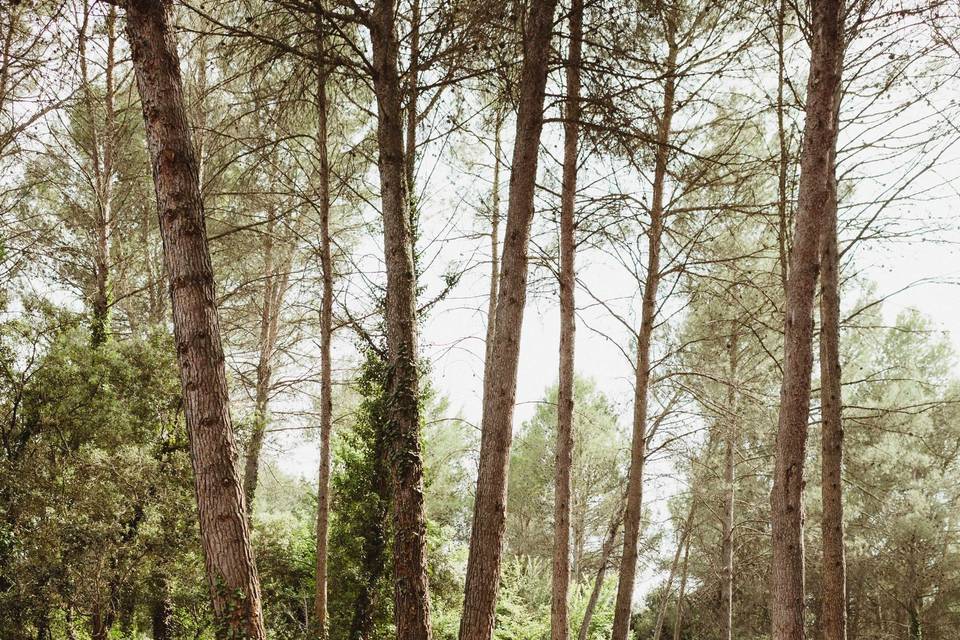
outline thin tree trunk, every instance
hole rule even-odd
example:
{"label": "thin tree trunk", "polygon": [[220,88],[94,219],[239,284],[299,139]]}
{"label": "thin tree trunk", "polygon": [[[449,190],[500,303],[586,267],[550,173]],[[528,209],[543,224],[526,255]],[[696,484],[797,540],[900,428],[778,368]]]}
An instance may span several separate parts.
{"label": "thin tree trunk", "polygon": [[228,404],[228,396],[213,277],[195,155],[186,118],[178,56],[170,23],[170,3],[151,0],[126,0],[127,32],[141,101],[156,190],[166,266],[169,275],[175,334],[184,398],[184,408],[194,472],[201,538],[214,613],[219,633],[259,640],[265,638],[261,609],[260,587],[251,547],[242,488],[235,463],[236,451]]}
{"label": "thin tree trunk", "polygon": [[781,284],[785,290],[787,286],[788,274],[788,252],[789,240],[787,181],[789,162],[787,135],[784,122],[785,110],[784,94],[785,84],[785,36],[786,4],[787,0],[779,0],[776,27],[778,62],[778,75],[776,111],[779,148],[778,177],[778,241]]}
{"label": "thin tree trunk", "polygon": [[274,239],[275,215],[271,209],[267,222],[263,244],[264,251],[263,288],[260,324],[259,347],[254,406],[254,420],[252,432],[246,447],[243,484],[248,520],[252,515],[256,488],[258,480],[260,458],[265,432],[271,382],[271,362],[274,345],[271,336],[276,334],[275,324],[279,314],[272,308],[275,296],[276,276],[274,269]]}
{"label": "thin tree trunk", "polygon": [[685,549],[692,525],[693,520],[699,503],[694,493],[691,499],[691,505],[686,519],[684,523],[682,533],[676,547],[674,556],[666,585],[665,592],[660,604],[654,631],[653,640],[659,640],[661,636],[669,597],[677,570],[680,564],[681,552]]}
{"label": "thin tree trunk", "polygon": [[94,215],[95,250],[93,263],[94,273],[94,292],[93,296],[91,342],[96,346],[104,343],[109,334],[111,294],[110,275],[110,245],[113,221],[112,205],[114,110],[114,82],[116,31],[116,9],[113,5],[108,8],[105,23],[107,37],[106,56],[104,68],[105,92],[103,99],[104,117],[102,132],[98,125],[96,101],[91,90],[91,80],[88,70],[86,41],[91,9],[85,3],[83,24],[78,37],[79,60],[85,105],[90,122],[90,157],[93,164],[93,186],[96,204]]}
{"label": "thin tree trunk", "polygon": [[839,349],[839,264],[837,230],[837,194],[834,161],[835,151],[831,156],[828,194],[823,206],[825,219],[823,225],[820,251],[821,271],[820,316],[821,320],[820,347],[821,408],[822,418],[822,477],[821,492],[823,513],[822,518],[822,627],[824,640],[846,640],[846,572],[844,542],[844,524],[841,480],[843,461],[843,442],[841,373]]}
{"label": "thin tree trunk", "polygon": [[322,270],[321,334],[320,343],[321,372],[320,405],[320,459],[317,501],[316,552],[316,586],[313,615],[318,638],[324,640],[328,636],[327,619],[327,556],[329,523],[332,413],[332,376],[331,353],[333,294],[333,281],[331,243],[329,226],[330,208],[329,178],[330,174],[327,141],[327,95],[326,88],[327,76],[321,59],[318,63],[317,109],[318,125],[317,145],[320,166],[319,185],[320,243],[320,258]]}
{"label": "thin tree trunk", "polygon": [[602,547],[600,561],[591,592],[578,633],[578,640],[586,640],[595,610],[598,602],[611,554],[615,546],[616,537],[622,522],[622,512],[618,510],[617,515],[611,523]]}
{"label": "thin tree trunk", "polygon": [[637,339],[637,358],[635,376],[633,431],[626,503],[623,552],[615,607],[612,640],[626,640],[629,634],[632,601],[635,583],[642,504],[642,486],[646,448],[651,339],[655,322],[657,289],[660,281],[660,261],[661,241],[664,225],[664,195],[676,82],[675,71],[678,48],[673,35],[676,27],[671,17],[668,21],[668,54],[662,113],[659,120],[652,199],[650,227],[648,231],[648,262],[642,302],[641,324]]}
{"label": "thin tree trunk", "polygon": [[393,509],[395,600],[394,616],[399,640],[429,640],[431,633],[423,485],[423,469],[420,440],[419,386],[417,364],[416,277],[411,223],[405,171],[401,115],[401,92],[398,68],[398,44],[394,20],[395,0],[375,0],[370,25],[373,50],[373,75],[378,111],[379,166],[387,280],[386,325],[388,358],[387,407],[391,441],[390,457],[393,479]]}
{"label": "thin tree trunk", "polygon": [[798,208],[787,284],[784,341],[785,358],[778,429],[775,447],[774,485],[771,495],[772,550],[771,615],[773,640],[801,640],[805,637],[804,621],[803,470],[809,413],[812,363],[813,306],[819,267],[820,232],[827,214],[825,204],[830,197],[837,123],[836,102],[840,88],[843,0],[818,0],[812,4],[812,39]]}
{"label": "thin tree trunk", "polygon": [[491,201],[491,225],[490,234],[491,256],[490,291],[488,303],[488,319],[486,331],[485,350],[485,367],[484,380],[488,375],[487,369],[491,364],[492,360],[491,356],[495,333],[500,261],[500,244],[499,237],[500,215],[500,167],[501,145],[501,132],[503,121],[503,111],[498,103],[495,117],[494,132],[494,159]]}
{"label": "thin tree trunk", "polygon": [[575,254],[576,248],[574,211],[577,187],[578,144],[580,109],[580,73],[582,40],[583,0],[573,0],[569,18],[570,38],[566,75],[567,90],[564,129],[564,150],[560,224],[560,334],[559,357],[558,418],[555,461],[554,520],[554,537],[551,610],[551,640],[567,640],[569,634],[568,611],[568,596],[570,576],[571,469],[573,452],[574,358],[576,325],[575,314]]}
{"label": "thin tree trunk", "polygon": [[733,332],[729,339],[728,351],[729,373],[726,408],[728,421],[725,433],[724,472],[724,493],[722,526],[721,581],[722,629],[721,637],[725,640],[732,640],[733,618],[733,582],[734,542],[733,535],[735,516],[735,461],[738,420],[736,383],[738,364],[738,342],[737,327],[734,322]]}
{"label": "thin tree trunk", "polygon": [[520,79],[520,96],[508,202],[507,223],[497,302],[496,323],[489,361],[485,368],[483,412],[479,467],[465,588],[465,599],[459,634],[460,640],[489,640],[493,632],[495,609],[502,557],[510,445],[511,445],[520,339],[526,295],[529,233],[534,211],[534,197],[550,44],[556,0],[531,0],[524,37],[524,53]]}
{"label": "thin tree trunk", "polygon": [[688,535],[684,549],[684,556],[682,565],[681,580],[679,587],[676,607],[674,627],[673,640],[680,640],[682,627],[683,603],[688,575],[688,565],[690,546],[690,536]]}

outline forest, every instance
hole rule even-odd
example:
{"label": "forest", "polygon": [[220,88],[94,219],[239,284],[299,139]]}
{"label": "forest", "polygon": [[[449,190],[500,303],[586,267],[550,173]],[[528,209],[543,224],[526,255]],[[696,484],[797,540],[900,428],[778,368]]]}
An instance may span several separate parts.
{"label": "forest", "polygon": [[960,626],[960,1],[929,0],[0,0],[0,640],[956,640]]}

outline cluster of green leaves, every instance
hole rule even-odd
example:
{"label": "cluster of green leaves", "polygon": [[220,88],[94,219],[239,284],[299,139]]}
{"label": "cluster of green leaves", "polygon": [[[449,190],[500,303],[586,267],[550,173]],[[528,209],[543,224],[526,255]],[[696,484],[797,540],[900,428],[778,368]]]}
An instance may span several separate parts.
{"label": "cluster of green leaves", "polygon": [[39,307],[27,310],[23,318],[0,325],[2,381],[3,449],[0,455],[0,509],[4,512],[0,533],[0,636],[15,638],[44,628],[77,629],[93,619],[111,622],[127,633],[150,626],[151,607],[162,601],[179,600],[186,605],[179,626],[189,629],[206,618],[206,591],[198,551],[192,487],[171,337],[160,329],[123,342],[110,341],[94,348],[81,316]]}

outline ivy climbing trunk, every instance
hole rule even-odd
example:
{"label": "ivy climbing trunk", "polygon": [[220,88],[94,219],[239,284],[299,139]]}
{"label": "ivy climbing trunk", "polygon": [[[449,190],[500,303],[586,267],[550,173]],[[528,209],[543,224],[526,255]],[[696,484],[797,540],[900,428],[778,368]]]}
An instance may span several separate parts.
{"label": "ivy climbing trunk", "polygon": [[784,332],[784,361],[778,429],[775,446],[774,484],[771,495],[772,553],[771,608],[772,640],[801,640],[805,637],[804,620],[804,577],[803,508],[804,464],[810,403],[814,298],[819,269],[819,250],[821,234],[833,197],[833,161],[836,142],[838,97],[840,90],[840,67],[844,8],[842,0],[817,0],[812,3],[811,58],[807,87],[806,110],[797,213],[787,281]]}
{"label": "ivy climbing trunk", "polygon": [[141,101],[157,199],[166,268],[169,276],[176,346],[184,397],[184,409],[194,474],[202,546],[218,635],[262,640],[265,636],[261,610],[260,586],[249,538],[244,499],[237,467],[213,277],[195,154],[186,117],[178,55],[170,21],[171,2],[151,0],[128,0],[124,4],[127,17],[126,30]]}
{"label": "ivy climbing trunk", "polygon": [[372,62],[378,117],[377,137],[379,150],[379,167],[387,285],[385,314],[388,358],[387,385],[387,418],[390,442],[389,455],[393,480],[393,509],[395,604],[394,613],[398,640],[429,640],[431,633],[423,485],[423,468],[420,440],[419,386],[417,364],[416,277],[414,260],[412,223],[409,209],[401,108],[403,98],[398,71],[398,44],[395,22],[396,7],[393,0],[375,0],[369,21],[373,53]]}
{"label": "ivy climbing trunk", "polygon": [[520,339],[526,295],[529,234],[534,212],[534,196],[550,45],[556,0],[531,0],[525,22],[524,50],[519,89],[519,104],[508,201],[507,220],[498,292],[495,328],[485,367],[482,427],[478,476],[466,577],[464,605],[459,632],[459,640],[489,640],[492,636],[503,546],[509,458],[512,433]]}
{"label": "ivy climbing trunk", "polygon": [[564,117],[564,149],[560,220],[560,334],[559,357],[558,416],[555,459],[554,514],[554,540],[552,574],[551,621],[551,640],[567,640],[569,634],[568,611],[568,598],[570,575],[571,470],[573,453],[574,359],[576,325],[575,312],[575,226],[574,213],[577,185],[578,141],[579,134],[583,0],[573,0],[569,17],[569,45],[566,74],[566,107]]}

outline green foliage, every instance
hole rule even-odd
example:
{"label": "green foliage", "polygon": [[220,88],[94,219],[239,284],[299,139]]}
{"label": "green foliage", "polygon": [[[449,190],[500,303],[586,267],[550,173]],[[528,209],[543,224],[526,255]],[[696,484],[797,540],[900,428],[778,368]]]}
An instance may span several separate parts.
{"label": "green foliage", "polygon": [[144,623],[147,614],[136,607],[160,596],[151,592],[160,575],[176,588],[179,573],[192,576],[175,597],[195,597],[195,560],[190,549],[196,542],[193,496],[180,404],[180,393],[170,337],[162,332],[92,348],[81,317],[36,308],[33,325],[9,323],[2,326],[4,446],[0,460],[0,497],[5,515],[0,530],[0,636],[11,637],[32,626],[65,622],[94,614],[116,621],[117,628],[131,630]]}

